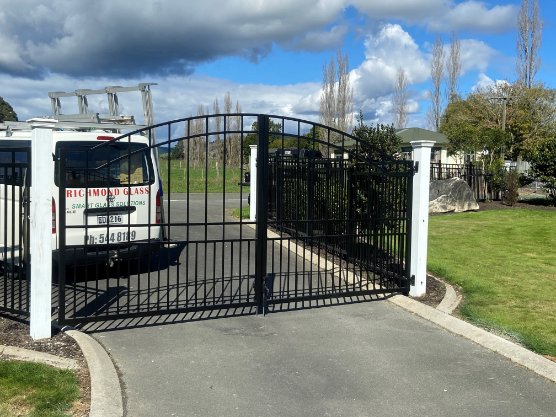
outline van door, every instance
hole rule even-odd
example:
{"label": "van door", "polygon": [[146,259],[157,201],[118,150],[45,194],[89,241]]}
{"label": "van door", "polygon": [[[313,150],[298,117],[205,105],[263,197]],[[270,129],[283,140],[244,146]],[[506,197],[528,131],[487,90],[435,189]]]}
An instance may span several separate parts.
{"label": "van door", "polygon": [[[66,246],[84,247],[85,255],[99,253],[99,251],[128,251],[132,247],[137,249],[142,245],[160,240],[160,196],[159,183],[148,145],[143,143],[110,140],[102,143],[90,141],[61,141],[56,144],[57,161],[55,171],[55,183],[63,200],[59,212],[64,211],[59,227],[64,229]],[[55,246],[60,247],[58,238]]]}

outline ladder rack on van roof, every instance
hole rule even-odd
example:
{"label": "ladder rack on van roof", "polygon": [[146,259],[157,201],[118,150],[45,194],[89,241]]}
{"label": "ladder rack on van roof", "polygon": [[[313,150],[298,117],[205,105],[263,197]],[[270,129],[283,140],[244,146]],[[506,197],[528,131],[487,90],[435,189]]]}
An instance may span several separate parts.
{"label": "ladder rack on van roof", "polygon": [[[85,89],[80,89],[73,92],[49,92],[48,94],[51,100],[52,116],[48,118],[36,118],[30,119],[25,122],[6,121],[0,124],[0,131],[5,130],[7,137],[12,136],[12,132],[16,130],[29,130],[38,123],[50,125],[57,130],[68,130],[85,131],[100,130],[118,133],[122,130],[131,131],[141,129],[154,124],[153,110],[150,86],[157,83],[141,83],[136,86],[129,87],[111,86],[99,90]],[[141,91],[143,111],[145,125],[136,125],[134,116],[127,116],[119,115],[119,105],[117,92]],[[87,96],[95,94],[107,94],[109,107],[109,115],[102,115],[95,113],[89,113]],[[77,96],[79,114],[62,114],[60,98]]]}
{"label": "ladder rack on van roof", "polygon": [[136,86],[127,87],[115,86],[109,86],[102,89],[92,90],[94,89],[79,89],[72,92],[49,92],[48,94],[51,100],[52,114],[54,118],[58,119],[62,115],[60,98],[73,96],[77,97],[78,106],[79,112],[78,116],[84,115],[88,115],[88,102],[87,95],[106,94],[108,99],[109,113],[109,117],[119,117],[119,102],[117,93],[122,92],[141,91],[144,120],[145,125],[152,125],[154,121],[153,112],[152,97],[150,87],[152,85],[158,85],[155,83],[141,83]]}
{"label": "ladder rack on van roof", "polygon": [[[95,121],[78,120],[72,121],[63,119],[61,120],[42,118],[35,118],[24,122],[6,121],[0,124],[0,131],[6,131],[6,137],[10,137],[14,131],[22,131],[31,130],[33,126],[40,125],[46,125],[51,126],[56,130],[94,131],[98,130],[115,133],[120,133],[122,130],[131,131],[142,129],[147,125],[138,125],[133,123],[133,118],[131,118],[131,123],[127,122],[123,123],[119,120]],[[91,114],[90,116],[95,116]]]}

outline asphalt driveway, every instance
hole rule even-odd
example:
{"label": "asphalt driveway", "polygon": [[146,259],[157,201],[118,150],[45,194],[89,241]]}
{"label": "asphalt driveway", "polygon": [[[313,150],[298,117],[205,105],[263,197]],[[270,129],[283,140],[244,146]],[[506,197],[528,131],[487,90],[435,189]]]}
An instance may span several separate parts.
{"label": "asphalt driveway", "polygon": [[455,335],[384,300],[363,303],[275,313],[264,316],[251,315],[166,324],[160,319],[145,320],[146,327],[127,328],[93,333],[109,352],[120,371],[125,393],[127,415],[136,417],[171,416],[433,416],[554,416],[556,408],[556,385],[528,370],[466,339]]}

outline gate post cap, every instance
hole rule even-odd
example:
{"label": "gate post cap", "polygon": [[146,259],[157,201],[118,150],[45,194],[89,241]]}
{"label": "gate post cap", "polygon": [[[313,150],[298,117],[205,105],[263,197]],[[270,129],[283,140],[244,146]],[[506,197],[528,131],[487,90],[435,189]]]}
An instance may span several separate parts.
{"label": "gate post cap", "polygon": [[432,148],[436,142],[437,141],[425,140],[418,140],[416,141],[410,141],[410,143],[414,149],[416,148],[420,148],[427,147]]}

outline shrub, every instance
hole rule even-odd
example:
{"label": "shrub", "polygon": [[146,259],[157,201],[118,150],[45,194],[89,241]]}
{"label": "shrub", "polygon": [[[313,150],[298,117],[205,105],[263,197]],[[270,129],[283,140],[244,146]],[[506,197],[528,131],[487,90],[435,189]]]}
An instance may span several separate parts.
{"label": "shrub", "polygon": [[552,204],[556,206],[556,138],[549,138],[537,145],[530,158],[532,175],[542,182],[547,192],[549,198],[552,202]]}
{"label": "shrub", "polygon": [[519,175],[516,170],[507,171],[504,175],[504,188],[502,198],[503,202],[508,205],[513,206],[517,203],[519,195],[520,179]]}

